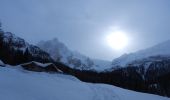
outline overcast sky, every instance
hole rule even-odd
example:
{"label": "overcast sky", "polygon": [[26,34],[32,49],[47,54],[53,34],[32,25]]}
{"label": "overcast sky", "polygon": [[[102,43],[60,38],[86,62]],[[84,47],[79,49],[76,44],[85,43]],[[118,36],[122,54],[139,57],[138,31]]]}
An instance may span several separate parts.
{"label": "overcast sky", "polygon": [[[156,44],[164,41],[170,39],[170,0],[0,0],[0,20],[3,25],[3,29],[6,31],[10,31],[17,35],[34,44],[41,40],[48,40],[52,39],[56,37],[62,42],[69,48],[91,57],[101,59],[110,60],[123,54],[132,52],[152,46]],[[122,31],[126,32],[131,41],[128,46],[121,51],[116,51],[107,45],[104,38],[107,34],[110,27],[115,27]]]}

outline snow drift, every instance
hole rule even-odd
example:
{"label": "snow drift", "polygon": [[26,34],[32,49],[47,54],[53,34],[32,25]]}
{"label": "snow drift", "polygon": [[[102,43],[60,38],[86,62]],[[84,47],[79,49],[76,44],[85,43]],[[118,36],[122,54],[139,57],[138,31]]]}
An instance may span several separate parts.
{"label": "snow drift", "polygon": [[33,72],[26,71],[21,69],[20,66],[12,67],[8,66],[6,67],[0,67],[0,98],[3,100],[170,100],[169,98],[154,95],[142,93],[135,92],[128,90],[123,89],[109,85],[99,84],[95,84],[85,83],[80,81],[74,77],[73,76],[58,74],[52,74]]}

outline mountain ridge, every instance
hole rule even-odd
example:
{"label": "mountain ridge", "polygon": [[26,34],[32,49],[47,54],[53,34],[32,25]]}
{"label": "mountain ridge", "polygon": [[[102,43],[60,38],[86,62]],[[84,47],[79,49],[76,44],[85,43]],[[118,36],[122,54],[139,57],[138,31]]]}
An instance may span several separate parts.
{"label": "mountain ridge", "polygon": [[[68,47],[66,47],[64,43],[60,42],[57,38],[54,38],[54,39],[46,41],[41,41],[36,45],[39,47],[43,50],[49,53],[54,60],[57,61],[61,62],[67,65],[72,67],[73,68],[83,70],[90,70],[103,71],[107,69],[108,68],[110,68],[111,63],[108,61],[93,59],[90,58],[84,55],[83,55],[76,51],[71,51],[73,50],[68,49]],[[102,66],[99,65],[103,64],[102,65]]]}
{"label": "mountain ridge", "polygon": [[6,32],[0,31],[0,44],[1,48],[0,51],[0,55],[1,61],[2,59],[5,63],[14,65],[22,63],[31,61],[33,60],[41,62],[51,62],[53,61],[51,57],[50,58],[49,54],[42,50],[38,47],[31,44],[30,44],[23,39],[10,32]]}
{"label": "mountain ridge", "polygon": [[136,60],[138,60],[153,56],[163,56],[170,55],[170,48],[169,50],[170,46],[170,40],[166,40],[168,41],[165,41],[153,46],[146,49],[140,50],[136,52],[127,54],[125,54],[113,60],[112,63],[113,66],[121,66],[121,67],[125,66],[130,63]]}

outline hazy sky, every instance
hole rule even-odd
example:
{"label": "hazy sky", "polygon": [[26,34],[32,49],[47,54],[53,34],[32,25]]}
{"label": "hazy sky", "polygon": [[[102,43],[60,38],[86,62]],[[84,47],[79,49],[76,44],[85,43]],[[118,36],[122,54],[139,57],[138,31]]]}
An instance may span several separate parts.
{"label": "hazy sky", "polygon": [[[170,39],[170,0],[0,0],[0,19],[3,25],[3,29],[6,31],[10,31],[21,37],[34,44],[41,40],[48,40],[52,39],[56,37],[67,46],[72,50],[75,50],[90,57],[108,60],[112,60],[114,58],[119,56],[124,53],[134,52],[135,51],[149,47],[163,41]],[[128,46],[121,51],[117,51],[108,46],[104,38],[108,33],[108,31],[111,27],[118,28],[126,33],[131,40]]]}

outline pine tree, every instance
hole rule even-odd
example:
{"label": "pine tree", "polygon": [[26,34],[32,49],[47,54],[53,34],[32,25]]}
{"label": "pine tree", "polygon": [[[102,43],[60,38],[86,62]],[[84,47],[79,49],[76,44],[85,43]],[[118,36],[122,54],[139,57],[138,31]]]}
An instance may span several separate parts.
{"label": "pine tree", "polygon": [[28,48],[27,48],[24,53],[24,62],[28,62],[29,60],[30,54]]}

